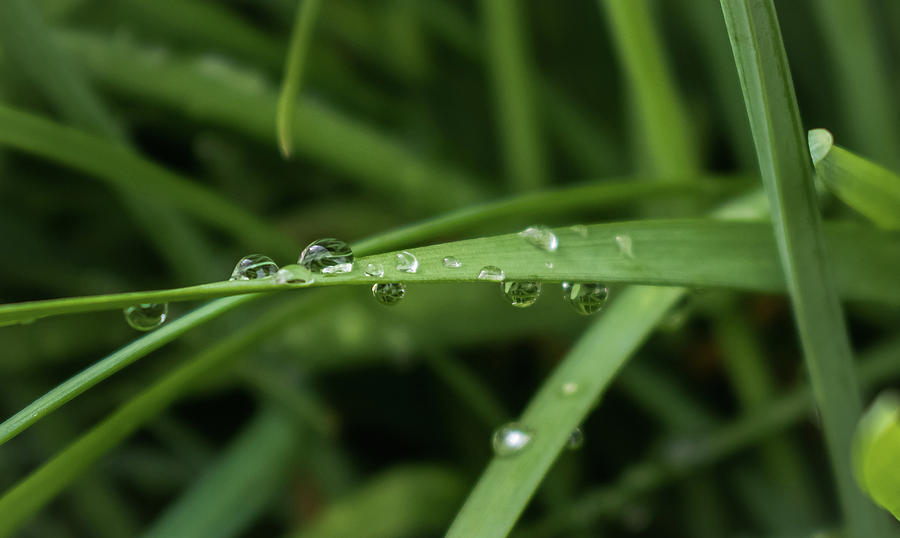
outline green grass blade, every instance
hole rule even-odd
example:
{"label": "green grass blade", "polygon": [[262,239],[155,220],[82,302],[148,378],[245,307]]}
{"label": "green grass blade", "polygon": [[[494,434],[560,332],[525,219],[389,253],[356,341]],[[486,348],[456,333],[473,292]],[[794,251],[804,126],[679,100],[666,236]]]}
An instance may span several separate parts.
{"label": "green grass blade", "polygon": [[629,89],[633,93],[639,120],[639,129],[649,162],[646,169],[655,174],[663,174],[667,177],[693,173],[700,168],[698,146],[695,133],[668,67],[660,40],[651,16],[651,2],[644,0],[598,0],[599,5],[605,10]]}
{"label": "green grass blade", "polygon": [[300,5],[297,10],[285,65],[283,81],[277,104],[276,119],[277,137],[282,154],[286,158],[290,157],[292,152],[292,137],[296,100],[301,88],[310,44],[321,4],[321,0],[300,0]]}
{"label": "green grass blade", "polygon": [[139,195],[147,195],[158,201],[177,207],[233,235],[245,245],[283,255],[295,252],[293,242],[271,226],[217,194],[144,158],[123,146],[105,141],[97,137],[24,112],[0,105],[0,144],[43,157],[95,176],[111,184]]}
{"label": "green grass blade", "polygon": [[882,228],[894,230],[900,229],[900,176],[842,147],[833,145],[832,134],[823,129],[810,130],[808,136],[817,174],[823,182],[838,198]]}
{"label": "green grass blade", "polygon": [[526,26],[522,12],[527,7],[516,0],[481,0],[481,7],[490,68],[495,94],[494,103],[497,110],[497,123],[502,141],[507,172],[512,185],[518,190],[537,189],[547,183],[547,169],[534,95],[536,90],[530,57],[526,47],[527,35]]}
{"label": "green grass blade", "polygon": [[[731,288],[750,291],[781,292],[785,290],[784,279],[775,261],[777,253],[768,223],[707,220],[648,220],[555,229],[560,245],[556,252],[550,253],[533,246],[514,233],[408,249],[419,260],[416,273],[397,270],[398,251],[356,258],[352,272],[325,276],[315,276],[312,282],[301,284],[280,284],[272,278],[249,281],[227,281],[173,289],[25,302],[0,306],[0,325],[29,321],[46,316],[122,308],[135,304],[186,301],[244,294],[293,290],[300,288],[343,285],[370,285],[376,282],[432,283],[439,282],[484,282],[477,277],[483,267],[492,266],[502,268],[506,280],[536,280],[546,282],[590,281]],[[895,270],[900,262],[900,248],[893,234],[841,224],[825,226],[827,237],[835,253],[835,269],[840,293],[849,299],[900,304],[900,290],[891,284],[896,280]],[[377,278],[366,276],[364,272],[368,264],[382,265],[385,274]],[[443,257],[456,257],[463,267],[444,267]]]}
{"label": "green grass blade", "polygon": [[871,503],[855,488],[850,470],[849,451],[852,432],[861,410],[861,401],[856,381],[852,354],[822,230],[814,189],[812,168],[774,5],[771,0],[721,0],[743,90],[765,188],[768,195],[779,254],[788,288],[814,393],[822,414],[826,439],[849,534],[858,538],[889,535],[889,530]]}
{"label": "green grass blade", "polygon": [[287,478],[286,471],[299,445],[300,433],[296,423],[279,410],[269,408],[261,411],[225,450],[223,454],[206,469],[203,475],[166,510],[143,535],[144,538],[209,537],[226,537],[240,535],[267,506]]}
{"label": "green grass blade", "polygon": [[296,300],[269,310],[264,316],[187,361],[120,407],[99,424],[84,434],[62,451],[15,485],[0,498],[0,538],[10,535],[103,455],[168,406],[195,382],[215,368],[222,368],[225,361],[277,330],[311,307],[322,307],[321,301]]}
{"label": "green grass blade", "polygon": [[861,419],[855,435],[853,453],[855,475],[859,485],[877,504],[890,511],[900,521],[900,394],[893,392],[885,392],[878,397]]}
{"label": "green grass blade", "polygon": [[254,298],[249,295],[245,296],[220,299],[203,306],[184,316],[136,340],[70,378],[33,402],[0,425],[0,444],[4,443],[67,402],[118,371],[182,335],[188,331]]}
{"label": "green grass blade", "polygon": [[344,536],[410,537],[432,535],[452,516],[453,510],[464,494],[464,484],[459,474],[451,469],[431,465],[419,464],[395,467],[380,474],[329,507],[306,527],[292,534],[292,538],[322,538]]}
{"label": "green grass blade", "polygon": [[[533,440],[521,453],[508,457],[495,457],[484,472],[448,531],[447,537],[506,536],[561,450],[565,445],[570,434],[596,404],[618,370],[650,333],[657,323],[686,291],[680,288],[658,288],[634,287],[626,290],[588,330],[566,357],[543,384],[521,416],[520,422],[534,430]],[[579,386],[573,394],[565,395],[560,387],[572,381]]]}

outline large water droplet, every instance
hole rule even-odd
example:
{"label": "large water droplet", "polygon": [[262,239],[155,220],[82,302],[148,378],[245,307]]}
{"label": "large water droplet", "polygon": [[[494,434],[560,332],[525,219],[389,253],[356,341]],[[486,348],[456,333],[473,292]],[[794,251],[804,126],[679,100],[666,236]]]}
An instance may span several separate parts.
{"label": "large water droplet", "polygon": [[277,265],[271,258],[260,254],[249,254],[238,261],[229,280],[233,281],[238,280],[248,280],[264,278],[274,275],[279,269]]}
{"label": "large water droplet", "polygon": [[568,304],[578,313],[584,315],[591,315],[601,310],[606,303],[609,295],[608,288],[602,284],[598,283],[574,283],[564,282],[562,288],[564,301]]}
{"label": "large water droplet", "polygon": [[523,308],[533,305],[540,296],[542,288],[541,282],[537,281],[510,281],[501,283],[501,289],[504,295],[512,306]]}
{"label": "large water droplet", "polygon": [[633,249],[633,242],[631,237],[627,235],[616,235],[615,240],[619,251],[625,258],[632,259],[634,258]]}
{"label": "large water droplet", "polygon": [[530,244],[547,252],[555,252],[558,247],[558,239],[554,232],[548,227],[541,225],[530,226],[517,234]]}
{"label": "large water droplet", "polygon": [[150,331],[160,326],[165,322],[168,312],[168,303],[144,303],[128,307],[123,310],[126,321],[133,328],[140,331]]}
{"label": "large water droplet", "polygon": [[398,303],[405,297],[406,289],[402,283],[378,283],[372,286],[373,295],[378,302],[384,305],[390,306]]}
{"label": "large water droplet", "polygon": [[569,436],[566,443],[566,448],[570,450],[575,450],[583,446],[584,442],[584,435],[583,430],[579,427],[578,427],[572,431]]}
{"label": "large water droplet", "polygon": [[396,269],[401,272],[412,273],[416,273],[418,268],[419,262],[415,255],[408,251],[404,251],[397,254],[397,264]]}
{"label": "large water droplet", "polygon": [[505,274],[501,268],[494,266],[483,266],[476,278],[480,280],[495,281],[499,282],[505,280]]}
{"label": "large water droplet", "polygon": [[512,456],[519,453],[529,445],[533,436],[532,432],[520,424],[515,422],[511,422],[502,426],[493,433],[492,438],[492,447],[495,455],[502,457]]}
{"label": "large water droplet", "polygon": [[[346,242],[333,238],[325,238],[310,243],[301,253],[298,264],[308,269],[314,273],[322,273],[331,274],[351,271],[354,256],[350,247]],[[335,267],[337,269],[328,269]]]}
{"label": "large water droplet", "polygon": [[442,263],[444,267],[449,268],[458,268],[462,266],[460,261],[454,257],[450,256],[443,258]]}
{"label": "large water droplet", "polygon": [[384,274],[384,269],[382,264],[368,263],[365,269],[365,275],[370,277],[381,278]]}
{"label": "large water droplet", "polygon": [[308,268],[295,264],[290,264],[280,269],[275,275],[275,283],[280,284],[309,285],[314,282],[314,275]]}

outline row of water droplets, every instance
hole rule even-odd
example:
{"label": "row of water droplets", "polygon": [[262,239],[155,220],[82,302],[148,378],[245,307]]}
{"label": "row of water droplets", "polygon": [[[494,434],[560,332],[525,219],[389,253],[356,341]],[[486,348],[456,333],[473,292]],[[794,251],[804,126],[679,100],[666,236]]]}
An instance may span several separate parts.
{"label": "row of water droplets", "polygon": [[[325,276],[352,272],[354,264],[354,253],[346,242],[333,238],[324,238],[310,243],[301,253],[297,264],[281,268],[270,258],[261,254],[249,254],[238,261],[229,280],[252,280],[274,277],[275,283],[308,286],[314,282],[316,273]],[[521,308],[533,305],[542,294],[542,283],[538,281],[507,281],[503,269],[489,265],[481,268],[477,276],[479,280],[500,282],[502,294],[511,305]],[[608,288],[600,283],[582,282],[563,282],[562,287],[563,300],[576,312],[583,315],[590,315],[602,309],[608,299]],[[127,307],[124,312],[127,323],[137,330],[148,331],[156,328],[164,323],[168,315],[168,303],[143,303]],[[518,234],[526,242],[547,253],[555,253],[559,246],[559,239],[549,227],[536,225],[526,228]],[[406,286],[398,282],[373,284],[372,295],[383,305],[396,305],[406,296]],[[396,255],[396,271],[416,274],[420,263],[413,253],[404,251]],[[620,251],[626,258],[633,258],[631,237],[618,235],[615,239]],[[363,271],[367,277],[382,278],[385,272],[383,265],[369,262]],[[442,259],[444,268],[458,269],[463,267],[463,263],[451,255]],[[589,231],[584,225],[575,225],[570,229],[584,238]],[[546,261],[545,266],[551,270],[554,266],[553,261]]]}

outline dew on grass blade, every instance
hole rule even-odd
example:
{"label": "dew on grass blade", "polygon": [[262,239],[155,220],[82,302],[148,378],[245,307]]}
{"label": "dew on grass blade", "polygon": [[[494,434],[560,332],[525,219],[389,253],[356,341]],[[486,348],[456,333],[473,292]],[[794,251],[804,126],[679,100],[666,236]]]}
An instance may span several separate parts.
{"label": "dew on grass blade", "polygon": [[168,310],[168,303],[143,303],[128,307],[123,310],[126,321],[133,328],[140,331],[150,331],[162,325],[167,318]]}
{"label": "dew on grass blade", "polygon": [[311,243],[301,252],[298,263],[312,272],[331,274],[352,271],[354,256],[350,247],[346,242],[333,238],[324,238]]}
{"label": "dew on grass blade", "polygon": [[369,263],[366,267],[364,272],[366,276],[378,278],[382,277],[384,274],[384,269],[382,264]]}
{"label": "dew on grass blade", "polygon": [[561,385],[560,389],[560,393],[564,396],[571,396],[577,393],[579,389],[578,383],[574,382],[566,382]]}
{"label": "dew on grass blade", "polygon": [[397,264],[396,269],[401,272],[412,273],[417,273],[419,262],[415,255],[408,251],[404,251],[397,254]]}
{"label": "dew on grass blade", "polygon": [[458,268],[462,266],[461,262],[457,258],[450,256],[443,258],[442,263],[444,267],[449,268]]}
{"label": "dew on grass blade", "polygon": [[477,279],[481,280],[492,281],[497,281],[499,282],[505,280],[505,274],[501,268],[494,266],[484,266],[477,275]]}
{"label": "dew on grass blade", "polygon": [[632,259],[634,258],[633,249],[633,242],[631,237],[627,235],[616,235],[615,240],[619,251],[625,258]]}
{"label": "dew on grass blade", "polygon": [[242,280],[250,280],[264,278],[274,275],[279,269],[277,265],[272,259],[264,255],[258,254],[249,254],[239,260],[235,266],[229,281]]}
{"label": "dew on grass blade", "polygon": [[576,450],[582,447],[584,443],[584,435],[583,431],[580,427],[576,427],[570,434],[567,440],[566,444],[566,448],[570,450]]}
{"label": "dew on grass blade", "polygon": [[278,284],[283,284],[302,285],[306,286],[311,285],[314,281],[314,275],[310,270],[303,266],[295,264],[291,264],[281,268],[275,275],[275,282]]}
{"label": "dew on grass blade", "polygon": [[553,262],[548,261],[544,263],[544,264],[547,269],[553,269],[554,267],[554,266]]}
{"label": "dew on grass blade", "polygon": [[506,424],[495,430],[492,436],[492,448],[496,456],[503,457],[516,455],[526,448],[531,442],[533,435],[531,431],[515,421]]}
{"label": "dew on grass blade", "polygon": [[570,230],[583,238],[587,238],[588,234],[588,228],[584,225],[579,224],[577,225],[570,226]]}
{"label": "dew on grass blade", "polygon": [[378,283],[372,286],[372,294],[378,302],[384,305],[389,306],[397,304],[405,297],[406,291],[404,284],[400,283]]}
{"label": "dew on grass blade", "polygon": [[570,307],[578,313],[584,315],[591,315],[601,310],[606,303],[609,295],[608,288],[602,284],[598,283],[576,283],[564,282],[562,285],[563,299]]}
{"label": "dew on grass blade", "polygon": [[541,225],[536,225],[528,227],[517,235],[530,244],[542,250],[549,252],[555,252],[558,247],[558,239],[554,232],[548,227]]}
{"label": "dew on grass blade", "polygon": [[509,281],[500,284],[502,293],[512,306],[523,308],[528,307],[534,304],[540,296],[542,288],[541,282],[537,281]]}

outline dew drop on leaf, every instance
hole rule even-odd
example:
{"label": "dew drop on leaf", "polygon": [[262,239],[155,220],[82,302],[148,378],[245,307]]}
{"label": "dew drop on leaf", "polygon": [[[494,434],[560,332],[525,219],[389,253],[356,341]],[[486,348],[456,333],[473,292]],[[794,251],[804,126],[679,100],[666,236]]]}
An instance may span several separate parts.
{"label": "dew drop on leaf", "polygon": [[140,331],[150,331],[160,326],[166,321],[168,313],[168,303],[144,303],[128,307],[123,310],[126,321],[133,328]]}
{"label": "dew drop on leaf", "polygon": [[619,251],[625,258],[630,259],[634,259],[633,248],[633,242],[631,237],[627,235],[616,235],[615,240]]}
{"label": "dew drop on leaf", "polygon": [[573,310],[582,315],[591,315],[601,310],[607,302],[609,295],[608,288],[602,284],[598,283],[576,283],[564,282],[562,285],[563,299]]}
{"label": "dew drop on leaf", "polygon": [[442,263],[444,267],[449,268],[458,268],[462,266],[461,262],[456,258],[452,256],[448,256],[443,258]]}
{"label": "dew drop on leaf", "polygon": [[522,425],[515,422],[511,422],[506,424],[495,430],[492,436],[492,448],[495,455],[501,457],[506,457],[515,455],[521,452],[530,444],[533,437],[533,433]]}
{"label": "dew drop on leaf", "polygon": [[548,227],[541,225],[536,225],[528,227],[517,235],[530,244],[542,250],[549,252],[555,252],[558,247],[558,239],[554,232]]}
{"label": "dew drop on leaf", "polygon": [[577,225],[570,226],[570,230],[583,238],[588,238],[588,228],[584,225],[579,224]]}
{"label": "dew drop on leaf", "polygon": [[270,258],[264,255],[258,254],[249,254],[238,261],[229,280],[233,281],[240,280],[251,280],[269,277],[276,274],[279,269],[276,263]]}
{"label": "dew drop on leaf", "polygon": [[575,450],[580,448],[584,443],[584,435],[583,430],[579,427],[578,427],[572,431],[569,436],[566,443],[566,448],[570,450]]}
{"label": "dew drop on leaf", "polygon": [[308,268],[295,264],[290,264],[280,269],[275,275],[275,280],[276,284],[310,285],[314,282],[314,275]]}
{"label": "dew drop on leaf", "polygon": [[577,393],[579,389],[578,383],[574,382],[566,382],[561,385],[560,389],[560,393],[564,396],[571,396]]}
{"label": "dew drop on leaf", "polygon": [[483,266],[476,278],[480,280],[495,281],[499,282],[505,280],[505,274],[501,268],[494,266]]}
{"label": "dew drop on leaf", "polygon": [[354,258],[351,248],[346,242],[333,238],[324,238],[310,243],[301,253],[297,263],[314,273],[336,274],[351,271]]}
{"label": "dew drop on leaf", "polygon": [[384,274],[384,269],[382,264],[368,263],[365,269],[365,275],[370,277],[381,278]]}
{"label": "dew drop on leaf", "polygon": [[397,254],[397,264],[396,269],[401,272],[412,273],[417,273],[419,262],[415,255],[408,251],[404,251]]}
{"label": "dew drop on leaf", "polygon": [[402,283],[378,283],[372,286],[372,293],[376,300],[383,305],[390,306],[397,304],[405,297],[406,289]]}
{"label": "dew drop on leaf", "polygon": [[540,296],[542,288],[541,282],[537,281],[508,281],[500,284],[502,293],[512,306],[523,308],[528,307],[534,304]]}

